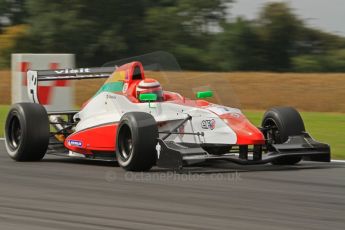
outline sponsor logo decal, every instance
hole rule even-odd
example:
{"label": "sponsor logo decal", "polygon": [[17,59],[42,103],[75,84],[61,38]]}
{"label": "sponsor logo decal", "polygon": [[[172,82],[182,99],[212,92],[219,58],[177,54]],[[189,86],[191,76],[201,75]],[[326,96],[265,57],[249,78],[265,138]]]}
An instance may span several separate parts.
{"label": "sponsor logo decal", "polygon": [[161,146],[158,142],[156,146],[157,155],[157,159],[161,158],[160,157],[161,151]]}
{"label": "sponsor logo decal", "polygon": [[68,144],[71,146],[82,147],[82,142],[77,140],[68,140]]}
{"label": "sponsor logo decal", "polygon": [[208,129],[212,130],[214,129],[216,125],[216,121],[213,119],[209,119],[211,120],[203,120],[201,123],[201,127],[204,129]]}
{"label": "sponsor logo decal", "polygon": [[59,70],[55,70],[55,73],[60,74],[67,74],[72,73],[70,74],[83,73],[89,73],[90,71],[90,69],[88,68],[81,68],[77,69],[67,69]]}
{"label": "sponsor logo decal", "polygon": [[123,88],[122,92],[125,93],[127,92],[128,88],[128,83],[126,83],[123,85]]}
{"label": "sponsor logo decal", "polygon": [[106,99],[116,99],[116,96],[114,95],[108,95],[110,94],[106,95]]}
{"label": "sponsor logo decal", "polygon": [[178,129],[178,130],[180,138],[183,138],[185,130],[185,125],[183,125],[179,128]]}

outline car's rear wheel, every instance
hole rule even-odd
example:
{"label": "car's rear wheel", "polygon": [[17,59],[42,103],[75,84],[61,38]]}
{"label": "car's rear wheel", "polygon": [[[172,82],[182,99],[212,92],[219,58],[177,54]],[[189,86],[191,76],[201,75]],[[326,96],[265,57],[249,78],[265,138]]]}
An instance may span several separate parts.
{"label": "car's rear wheel", "polygon": [[42,105],[33,103],[20,103],[12,105],[12,106],[8,114],[5,125],[5,145],[8,153],[11,158],[17,161],[37,161],[42,159],[46,152],[49,142],[49,122],[47,113],[45,109]]}
{"label": "car's rear wheel", "polygon": [[146,171],[150,169],[155,165],[157,158],[156,151],[156,147],[158,135],[158,129],[157,124],[153,116],[147,113],[141,112],[131,112],[123,115],[120,121],[119,125],[117,129],[116,144],[116,155],[119,165],[125,169],[131,171]]}
{"label": "car's rear wheel", "polygon": [[[289,136],[299,135],[303,133],[305,129],[303,121],[300,115],[297,110],[291,107],[275,107],[268,110],[264,115],[262,122],[262,127],[267,128],[267,131],[263,134],[265,134],[265,138],[269,140],[271,144],[279,144],[283,143],[287,141]],[[292,157],[288,156],[289,157],[283,157],[275,160],[270,163],[277,165],[291,165],[296,164],[301,161],[302,157],[296,156]]]}

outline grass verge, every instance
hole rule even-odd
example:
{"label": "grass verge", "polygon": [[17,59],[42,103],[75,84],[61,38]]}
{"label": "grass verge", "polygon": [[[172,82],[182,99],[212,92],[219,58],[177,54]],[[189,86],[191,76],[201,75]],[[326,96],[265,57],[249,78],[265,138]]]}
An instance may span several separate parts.
{"label": "grass verge", "polygon": [[[312,112],[311,112],[301,112],[305,125],[307,131],[317,140],[321,142],[327,143],[331,145],[332,159],[345,159],[345,114],[339,113]],[[259,126],[264,113],[264,111],[259,111],[245,110],[244,112],[250,121],[255,125]],[[8,113],[9,107],[8,105],[0,105],[0,137],[3,137],[4,133],[4,126],[7,113]]]}
{"label": "grass verge", "polygon": [[7,105],[0,105],[0,137],[3,137],[4,135],[4,131],[5,121],[9,108],[9,106]]}

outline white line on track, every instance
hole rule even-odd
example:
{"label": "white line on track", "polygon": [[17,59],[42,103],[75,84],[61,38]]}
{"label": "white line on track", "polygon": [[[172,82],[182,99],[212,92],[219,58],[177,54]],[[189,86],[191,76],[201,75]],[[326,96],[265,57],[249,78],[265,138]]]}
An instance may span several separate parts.
{"label": "white line on track", "polygon": [[331,162],[344,163],[345,163],[345,160],[331,160]]}
{"label": "white line on track", "polygon": [[[331,160],[331,162],[341,163],[345,163],[345,160]],[[0,140],[5,140],[5,138],[0,138]]]}

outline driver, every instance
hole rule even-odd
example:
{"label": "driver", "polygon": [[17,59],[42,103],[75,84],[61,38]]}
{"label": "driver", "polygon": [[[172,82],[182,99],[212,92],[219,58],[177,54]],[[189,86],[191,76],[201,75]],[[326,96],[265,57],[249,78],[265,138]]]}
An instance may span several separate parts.
{"label": "driver", "polygon": [[144,80],[140,81],[140,82],[137,86],[136,91],[136,95],[137,99],[141,102],[139,98],[140,94],[145,93],[156,94],[157,96],[157,100],[155,101],[163,101],[163,92],[162,88],[160,84],[157,80],[151,78],[147,78]]}

